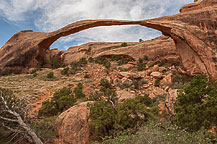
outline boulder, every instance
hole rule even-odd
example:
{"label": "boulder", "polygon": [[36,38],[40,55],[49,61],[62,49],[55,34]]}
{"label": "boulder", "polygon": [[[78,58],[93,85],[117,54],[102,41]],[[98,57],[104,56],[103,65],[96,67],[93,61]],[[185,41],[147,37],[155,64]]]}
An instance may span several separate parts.
{"label": "boulder", "polygon": [[155,72],[159,70],[159,66],[158,65],[154,65],[151,69],[151,72]]}
{"label": "boulder", "polygon": [[119,98],[118,101],[121,102],[122,102],[128,99],[134,99],[135,98],[135,94],[124,90],[119,90],[121,91],[117,91],[117,97]]}
{"label": "boulder", "polygon": [[151,75],[152,76],[155,78],[162,78],[162,73],[158,72],[152,72]]}
{"label": "boulder", "polygon": [[170,73],[164,77],[161,81],[161,85],[162,84],[172,85],[173,83],[173,75],[174,74]]}
{"label": "boulder", "polygon": [[72,107],[61,114],[60,114],[56,120],[55,126],[55,130],[57,131],[59,137],[58,142],[58,144],[90,144],[89,135],[89,131],[88,122],[87,118],[89,111],[87,108],[87,103],[89,102],[84,102],[82,103],[81,103]]}

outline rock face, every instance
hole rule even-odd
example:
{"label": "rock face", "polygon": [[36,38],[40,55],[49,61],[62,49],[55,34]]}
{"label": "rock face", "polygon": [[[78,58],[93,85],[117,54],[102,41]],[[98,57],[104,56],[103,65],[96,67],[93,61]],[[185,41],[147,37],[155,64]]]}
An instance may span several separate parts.
{"label": "rock face", "polygon": [[84,102],[72,107],[66,111],[61,114],[56,120],[55,128],[58,133],[59,138],[58,140],[58,144],[89,144],[89,129],[88,125],[87,116],[89,112],[87,109],[87,102]]}
{"label": "rock face", "polygon": [[[174,40],[176,49],[181,57],[183,65],[189,74],[201,73],[201,72],[209,74],[215,77],[217,76],[217,8],[217,4],[216,0],[199,0],[194,3],[182,7],[179,14],[149,20],[137,21],[100,20],[89,20],[76,22],[69,25],[56,31],[48,33],[44,33],[28,31],[23,31],[16,34],[0,49],[0,74],[16,73],[25,72],[25,68],[33,67],[37,65],[43,65],[45,62],[45,57],[48,52],[49,54],[49,46],[55,41],[61,37],[69,35],[80,31],[86,29],[99,26],[124,25],[139,25],[149,27],[161,31],[165,35],[170,37]],[[62,54],[63,62],[68,63],[69,61],[68,54],[72,55],[77,47],[75,47]],[[116,54],[118,51],[113,51],[108,47],[102,51],[107,54]],[[134,44],[133,44],[125,49],[121,49],[130,53]],[[103,52],[96,48],[98,52],[93,56],[102,55]],[[118,43],[111,43],[113,48]],[[84,54],[80,51],[78,55],[83,56]],[[124,53],[119,48],[119,53]],[[134,45],[139,47],[141,43]],[[87,53],[91,44],[88,47]]]}
{"label": "rock face", "polygon": [[76,61],[83,57],[89,58],[90,57],[96,58],[97,57],[113,55],[119,55],[128,56],[137,60],[137,59],[142,58],[146,55],[150,58],[153,59],[161,58],[170,59],[177,61],[179,57],[180,56],[176,53],[175,44],[172,39],[166,36],[162,36],[155,39],[142,42],[129,42],[127,47],[121,47],[122,43],[118,42],[112,43],[113,42],[107,43],[109,42],[88,43],[80,46],[77,46],[71,47],[62,54],[62,59],[63,63],[68,64],[69,64],[73,61]]}

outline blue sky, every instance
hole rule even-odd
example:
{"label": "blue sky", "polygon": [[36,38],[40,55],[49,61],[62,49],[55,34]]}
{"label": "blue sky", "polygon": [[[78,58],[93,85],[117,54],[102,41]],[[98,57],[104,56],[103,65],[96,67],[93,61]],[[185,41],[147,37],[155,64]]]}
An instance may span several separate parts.
{"label": "blue sky", "polygon": [[[16,33],[22,30],[31,30],[43,32],[47,32],[55,30],[60,28],[66,25],[79,20],[92,19],[109,19],[132,20],[140,20],[154,18],[162,16],[170,15],[178,13],[181,6],[185,4],[191,3],[194,1],[192,0],[121,0],[54,0],[0,0],[0,47],[2,47],[7,40]],[[111,27],[99,27],[86,30],[73,35],[68,36],[60,39],[54,43],[51,47],[60,49],[64,50],[71,46],[82,44],[88,42],[105,41],[109,42],[126,41],[137,41],[141,38],[145,40],[151,39],[162,34],[157,31],[139,26],[113,26]]]}

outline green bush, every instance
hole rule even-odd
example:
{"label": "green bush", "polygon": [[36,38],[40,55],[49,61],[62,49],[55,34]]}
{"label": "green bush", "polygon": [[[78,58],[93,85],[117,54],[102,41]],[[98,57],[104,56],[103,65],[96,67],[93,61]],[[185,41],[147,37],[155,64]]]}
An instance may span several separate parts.
{"label": "green bush", "polygon": [[143,59],[139,59],[136,66],[138,71],[144,71],[146,68],[146,64],[145,64]]}
{"label": "green bush", "polygon": [[78,71],[82,69],[80,68],[86,66],[87,62],[86,58],[82,58],[78,61],[75,61],[70,64],[71,66],[70,73],[72,74],[74,74]]}
{"label": "green bush", "polygon": [[89,124],[90,128],[90,132],[92,139],[99,140],[103,137],[106,136],[115,136],[121,131],[131,128],[132,132],[136,130],[139,126],[150,118],[153,116],[151,115],[145,104],[145,98],[140,96],[139,96],[134,99],[129,99],[125,101],[122,104],[114,105],[112,103],[105,101],[98,101],[94,103],[89,105],[90,111],[89,117],[91,120]]}
{"label": "green bush", "polygon": [[94,60],[91,56],[88,60],[89,63],[93,63],[94,61]]}
{"label": "green bush", "polygon": [[124,41],[121,45],[121,47],[126,47],[127,45],[126,41],[125,43]]}
{"label": "green bush", "polygon": [[130,88],[132,84],[127,82],[126,82],[122,84],[121,88],[124,88],[122,89],[126,88]]}
{"label": "green bush", "polygon": [[33,75],[33,77],[36,77],[37,76],[37,72],[34,72]]}
{"label": "green bush", "polygon": [[37,71],[41,71],[42,69],[40,65],[37,65],[34,69],[34,70],[29,73],[33,74],[37,72]]}
{"label": "green bush", "polygon": [[79,65],[80,66],[84,66],[88,63],[87,62],[86,58],[82,58],[78,61]]}
{"label": "green bush", "polygon": [[56,69],[60,67],[60,62],[58,57],[52,57],[50,60],[50,65],[52,69]]}
{"label": "green bush", "polygon": [[51,99],[51,100],[44,101],[42,104],[42,106],[39,110],[38,114],[40,115],[38,116],[45,116],[47,117],[56,115],[60,113],[69,108],[75,104],[76,100],[75,96],[73,95],[71,89],[69,88],[65,87],[61,89],[56,91]]}
{"label": "green bush", "polygon": [[215,135],[209,133],[205,130],[201,130],[197,132],[191,133],[188,132],[183,130],[177,129],[177,127],[168,122],[162,121],[156,121],[150,120],[152,121],[147,121],[144,125],[139,131],[134,134],[129,134],[129,132],[127,131],[122,132],[116,137],[105,137],[103,142],[94,142],[94,144],[145,144],[213,144],[217,142],[217,139]]}
{"label": "green bush", "polygon": [[160,79],[156,79],[154,83],[154,86],[159,87],[160,85]]}
{"label": "green bush", "polygon": [[91,77],[87,74],[85,74],[84,78],[86,78],[87,79]]}
{"label": "green bush", "polygon": [[47,142],[51,143],[55,142],[53,140],[57,137],[57,133],[54,131],[55,121],[57,117],[58,116],[54,116],[52,117],[46,118],[38,120],[33,121],[31,125],[31,126],[40,138]]}
{"label": "green bush", "polygon": [[145,40],[139,39],[139,42],[143,42]]}
{"label": "green bush", "polygon": [[118,65],[120,66],[121,65],[126,64],[131,61],[134,61],[134,59],[130,57],[122,55],[112,55],[110,59],[112,61],[117,61]]}
{"label": "green bush", "polygon": [[79,62],[73,62],[69,65],[71,65],[70,73],[73,74],[74,74],[79,70],[81,69],[79,64],[77,63]]}
{"label": "green bush", "polygon": [[144,55],[143,61],[144,60],[146,61],[149,60],[148,56]]}
{"label": "green bush", "polygon": [[100,101],[104,99],[102,99],[103,93],[99,91],[94,92],[96,93],[91,93],[89,99],[91,101]]}
{"label": "green bush", "polygon": [[141,79],[132,78],[132,82],[134,83],[132,83],[135,89],[138,89],[136,90],[140,89],[140,88],[142,84],[142,83]]}
{"label": "green bush", "polygon": [[110,68],[111,66],[111,64],[108,58],[103,57],[99,57],[95,59],[95,62],[106,67],[106,68]]}
{"label": "green bush", "polygon": [[69,70],[69,67],[65,67],[62,71],[61,69],[61,74],[63,75],[67,75],[68,77],[69,73],[68,74]]}
{"label": "green bush", "polygon": [[85,98],[85,94],[82,92],[82,85],[80,82],[75,89],[74,87],[74,91],[73,91],[75,95],[75,99],[76,98],[78,99]]}
{"label": "green bush", "polygon": [[204,75],[196,75],[184,89],[184,92],[180,93],[175,104],[175,110],[176,114],[174,118],[174,120],[179,127],[183,129],[187,129],[189,131],[195,131],[199,130],[203,127],[207,129],[209,129],[214,126],[217,126],[217,80],[210,77],[209,78]]}
{"label": "green bush", "polygon": [[47,74],[47,78],[49,79],[54,78],[54,74],[55,73],[51,72]]}

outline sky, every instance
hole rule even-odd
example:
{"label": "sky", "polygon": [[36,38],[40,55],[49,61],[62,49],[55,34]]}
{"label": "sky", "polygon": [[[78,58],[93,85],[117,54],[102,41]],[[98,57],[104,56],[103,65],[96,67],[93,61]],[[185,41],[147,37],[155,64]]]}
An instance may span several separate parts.
{"label": "sky", "polygon": [[[48,32],[56,30],[71,23],[82,20],[93,19],[105,19],[128,20],[141,20],[176,14],[183,4],[193,3],[193,0],[0,0],[0,48],[16,33],[22,30],[32,30],[38,32]],[[57,48],[61,50],[66,50],[68,47],[78,45],[89,42],[136,42],[140,39],[146,40],[154,38],[162,34],[158,31],[140,26],[111,26],[109,27],[99,27],[93,28],[65,37],[61,38],[54,43],[50,48]]]}

